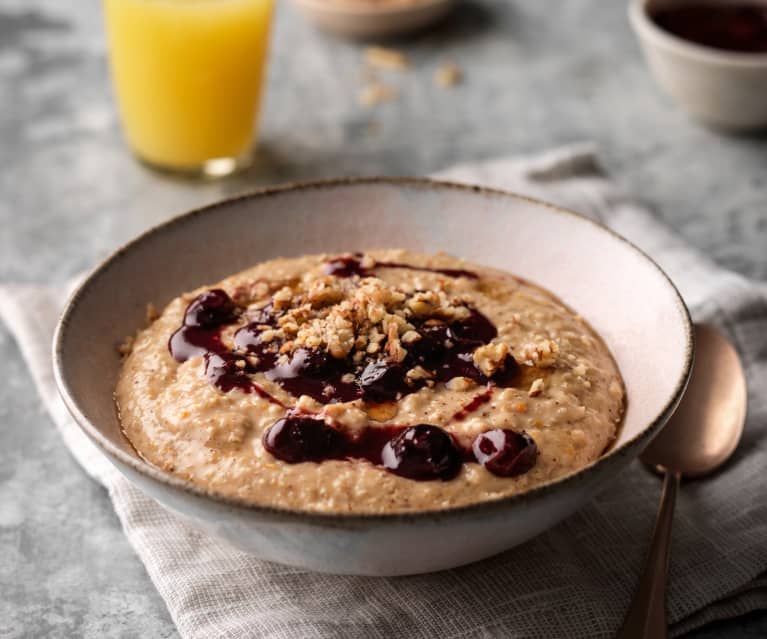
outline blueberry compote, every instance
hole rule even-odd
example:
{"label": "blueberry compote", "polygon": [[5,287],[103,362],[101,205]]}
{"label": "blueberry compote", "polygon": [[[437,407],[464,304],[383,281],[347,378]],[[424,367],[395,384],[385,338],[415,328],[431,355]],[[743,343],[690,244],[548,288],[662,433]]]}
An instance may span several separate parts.
{"label": "blueberry compote", "polygon": [[464,461],[482,463],[490,473],[505,477],[516,476],[531,469],[537,459],[537,449],[534,441],[525,433],[500,429],[491,430],[481,434],[476,438],[472,447],[462,447],[445,429],[427,424],[406,427],[390,425],[366,429],[354,437],[331,426],[320,418],[298,413],[289,413],[266,430],[262,440],[265,449],[275,457],[287,463],[314,462],[349,459],[364,459],[402,477],[418,481],[440,480],[447,481],[457,477]]}
{"label": "blueberry compote", "polygon": [[212,289],[201,294],[190,303],[185,311],[183,324],[171,337],[169,341],[169,348],[172,355],[178,362],[183,362],[192,357],[204,355],[208,353],[224,353],[226,349],[221,342],[220,335],[221,327],[236,320],[237,316],[237,309],[233,302],[226,292],[220,289]]}
{"label": "blueberry compote", "polygon": [[685,3],[659,8],[651,11],[650,15],[654,22],[667,31],[677,36],[704,46],[730,51],[761,54],[767,53],[767,8],[762,4],[754,2],[745,2],[715,3],[709,2]]}
{"label": "blueberry compote", "polygon": [[363,253],[355,253],[351,255],[341,256],[328,260],[325,266],[325,273],[339,277],[350,277],[354,276],[365,277],[372,276],[375,268],[394,268],[430,272],[454,278],[464,277],[470,279],[478,279],[478,275],[472,271],[461,269],[445,269],[415,266],[404,263],[384,261],[373,262],[371,266],[365,268],[362,264]]}
{"label": "blueberry compote", "polygon": [[493,474],[505,477],[511,477],[526,473],[533,467],[537,459],[537,447],[534,440],[528,434],[506,429],[493,429],[480,434],[475,439],[472,446],[472,450],[477,461]]}

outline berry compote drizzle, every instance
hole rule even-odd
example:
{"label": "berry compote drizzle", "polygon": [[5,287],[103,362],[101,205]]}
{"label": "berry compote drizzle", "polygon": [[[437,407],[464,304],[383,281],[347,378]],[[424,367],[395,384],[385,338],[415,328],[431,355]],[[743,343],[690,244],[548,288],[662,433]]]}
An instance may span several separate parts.
{"label": "berry compote drizzle", "polygon": [[[423,322],[415,326],[421,338],[409,346],[405,361],[398,363],[371,357],[356,365],[350,358],[336,359],[322,349],[297,349],[287,360],[279,355],[280,342],[262,340],[263,332],[277,325],[278,315],[269,303],[234,334],[234,350],[224,345],[221,337],[222,329],[240,320],[243,312],[223,289],[212,289],[196,297],[187,307],[182,326],[172,334],[167,347],[178,362],[202,355],[207,379],[221,391],[254,392],[272,402],[285,406],[253,380],[259,372],[295,397],[307,395],[323,404],[361,399],[373,403],[394,401],[423,387],[424,380],[407,380],[406,372],[417,365],[423,367],[435,382],[445,382],[462,375],[488,388],[454,416],[461,420],[491,398],[493,386],[511,386],[518,382],[520,367],[510,354],[492,377],[485,376],[473,363],[473,350],[497,337],[497,330],[487,317],[472,307],[467,318],[450,323]],[[498,428],[479,435],[469,448],[463,447],[446,431],[434,425],[401,426],[389,425],[366,429],[355,438],[328,425],[320,418],[291,411],[265,431],[262,441],[267,452],[288,463],[317,462],[332,459],[365,459],[395,474],[415,480],[451,479],[459,473],[463,461],[482,463],[491,473],[510,477],[529,471],[538,456],[536,444],[527,434]],[[332,259],[326,264],[326,272],[338,277],[367,276],[371,270],[362,268],[360,254]],[[424,269],[405,264],[382,262],[375,266],[433,271],[452,277],[477,278],[474,272],[455,269]]]}

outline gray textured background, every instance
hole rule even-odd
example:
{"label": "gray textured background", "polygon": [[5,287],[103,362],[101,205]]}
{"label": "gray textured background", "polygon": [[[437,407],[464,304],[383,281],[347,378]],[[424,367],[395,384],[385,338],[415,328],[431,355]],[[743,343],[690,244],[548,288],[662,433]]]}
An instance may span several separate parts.
{"label": "gray textured background", "polygon": [[[530,0],[469,2],[442,27],[400,46],[412,56],[415,68],[407,74],[381,74],[401,89],[400,100],[367,110],[356,103],[361,83],[361,47],[316,33],[285,3],[281,3],[275,34],[260,156],[257,165],[245,175],[219,183],[196,184],[151,174],[134,162],[122,144],[108,82],[100,4],[92,0],[0,0],[0,282],[59,282],[86,267],[138,231],[181,210],[254,185],[343,174],[422,174],[462,161],[536,150],[573,141],[593,140],[599,144],[605,166],[690,241],[725,266],[767,280],[767,137],[726,137],[694,125],[653,87],[625,18],[625,2],[598,0]],[[164,606],[126,542],[105,493],[84,475],[61,445],[36,396],[15,344],[0,326],[0,496],[0,637],[176,637],[176,632]],[[693,637],[767,637],[767,612],[710,626]],[[445,59],[455,60],[466,72],[466,83],[449,91],[434,87],[430,76]]]}

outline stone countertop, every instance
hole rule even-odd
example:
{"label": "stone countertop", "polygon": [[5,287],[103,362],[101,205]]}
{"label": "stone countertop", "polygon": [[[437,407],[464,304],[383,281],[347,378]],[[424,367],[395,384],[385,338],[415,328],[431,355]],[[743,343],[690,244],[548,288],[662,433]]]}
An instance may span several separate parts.
{"label": "stone countertop", "polygon": [[[100,8],[94,1],[1,0],[0,15],[0,282],[62,282],[141,230],[180,211],[255,185],[339,175],[424,174],[458,162],[528,152],[577,141],[596,141],[608,170],[691,242],[721,264],[747,275],[767,280],[767,138],[723,136],[695,125],[655,89],[625,18],[625,3],[583,0],[554,3],[531,0],[464,2],[460,10],[438,29],[397,46],[412,57],[411,71],[380,73],[381,79],[399,88],[399,99],[369,109],[357,102],[362,83],[362,47],[317,33],[286,2],[279,5],[259,159],[249,172],[223,182],[194,183],[153,174],[135,162],[122,143],[109,85]],[[15,343],[0,326],[0,557],[0,637],[176,637],[176,631],[162,602],[122,534],[105,492],[84,474],[63,447],[40,405]],[[767,636],[767,613],[715,624],[690,636],[698,638]],[[462,67],[466,80],[456,88],[436,88],[431,76],[448,59]]]}

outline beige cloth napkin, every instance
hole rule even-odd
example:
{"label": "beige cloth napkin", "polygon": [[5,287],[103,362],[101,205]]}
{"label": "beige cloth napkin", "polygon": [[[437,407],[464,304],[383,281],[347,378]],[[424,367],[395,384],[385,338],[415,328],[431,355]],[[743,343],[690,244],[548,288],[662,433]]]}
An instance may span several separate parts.
{"label": "beige cloth napkin", "polygon": [[[588,505],[555,528],[520,547],[477,564],[436,574],[386,579],[323,575],[258,561],[192,529],[129,484],[77,429],[57,395],[51,372],[50,345],[53,328],[67,291],[43,286],[5,286],[0,313],[16,337],[43,400],[68,446],[83,467],[107,488],[127,536],[166,603],[182,637],[358,638],[557,637],[612,637],[634,590],[648,542],[659,496],[660,481],[635,463]],[[750,387],[749,421],[741,446],[727,467],[712,480],[685,483],[677,504],[670,576],[669,607],[674,637],[711,620],[735,616],[767,605],[767,501],[763,490],[767,459],[767,286],[722,270],[693,251],[608,182],[599,172],[592,149],[580,145],[525,159],[507,159],[449,170],[440,177],[508,188],[549,200],[600,219],[653,255],[677,283],[696,317],[716,323],[732,337],[745,361]],[[653,366],[650,350],[647,365]]]}

